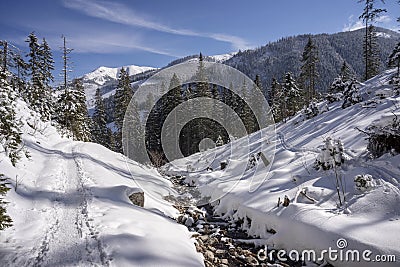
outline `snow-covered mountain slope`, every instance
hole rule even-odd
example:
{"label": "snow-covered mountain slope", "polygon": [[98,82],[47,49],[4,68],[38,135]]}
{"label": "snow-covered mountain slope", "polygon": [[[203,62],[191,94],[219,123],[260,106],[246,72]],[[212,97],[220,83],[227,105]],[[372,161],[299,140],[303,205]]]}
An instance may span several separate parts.
{"label": "snow-covered mountain slope", "polygon": [[[116,83],[121,67],[117,68],[111,68],[102,66],[95,70],[87,74],[82,77],[84,85],[86,95],[87,103],[89,109],[93,107],[94,103],[94,98],[97,88],[105,87],[109,84],[116,84]],[[128,70],[129,75],[131,76],[151,70],[157,69],[156,68],[143,66],[130,65],[122,67]]]}
{"label": "snow-covered mountain slope", "polygon": [[[380,266],[397,266],[400,259],[400,240],[398,236],[400,229],[400,155],[385,155],[377,159],[372,159],[366,155],[367,137],[357,129],[365,130],[371,123],[386,120],[388,116],[400,113],[400,96],[380,99],[374,96],[377,89],[392,89],[388,82],[393,70],[367,81],[361,90],[366,101],[356,104],[345,109],[341,108],[342,101],[327,105],[329,110],[311,119],[303,121],[299,115],[284,123],[277,124],[276,135],[260,138],[260,132],[235,141],[237,146],[227,145],[175,161],[164,168],[167,173],[187,176],[186,182],[197,184],[204,197],[224,195],[216,204],[216,212],[232,219],[242,219],[242,227],[251,235],[260,236],[265,244],[270,248],[302,251],[312,249],[319,253],[330,248],[338,250],[337,240],[344,238],[347,242],[347,247],[343,251],[358,249],[360,254],[367,249],[371,251],[370,258],[374,260],[376,255],[395,255],[397,262],[380,263]],[[338,201],[333,170],[323,171],[312,168],[325,137],[340,139],[344,145],[346,160],[340,171],[343,176],[348,208],[337,208]],[[250,155],[258,153],[262,144],[267,144],[265,152],[276,147],[275,156],[269,171],[259,159],[256,172],[253,168],[241,175],[238,168],[238,159],[246,164]],[[362,193],[355,189],[354,176],[367,173],[372,176],[373,189]],[[324,258],[335,266],[377,266],[376,262],[356,261],[334,261],[325,254]],[[286,194],[290,201],[289,207],[277,206],[278,199],[283,200]],[[222,171],[219,165],[221,161],[228,161],[228,167]],[[257,190],[248,190],[256,188],[253,181],[261,181]],[[203,166],[210,166],[213,170],[207,169]],[[231,151],[232,147],[240,148]]]}
{"label": "snow-covered mountain slope", "polygon": [[[187,266],[203,266],[202,255],[198,254],[186,228],[169,218],[177,215],[178,211],[162,198],[165,195],[175,194],[169,181],[160,176],[156,170],[126,159],[120,154],[115,153],[97,144],[72,141],[61,137],[50,123],[42,123],[36,114],[27,108],[24,102],[18,101],[18,115],[23,123],[23,139],[30,158],[22,158],[14,168],[7,157],[0,153],[0,172],[9,178],[11,189],[6,196],[7,212],[13,220],[13,226],[0,232],[0,266]],[[137,191],[139,182],[145,194],[144,208],[133,205],[128,197],[133,192]],[[28,124],[36,126],[34,130]]]}

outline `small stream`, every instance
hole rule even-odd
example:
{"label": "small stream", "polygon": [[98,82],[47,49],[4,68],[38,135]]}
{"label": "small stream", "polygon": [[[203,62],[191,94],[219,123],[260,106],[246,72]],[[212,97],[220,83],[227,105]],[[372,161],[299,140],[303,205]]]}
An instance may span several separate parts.
{"label": "small stream", "polygon": [[[315,263],[307,263],[307,265],[302,261],[293,261],[286,257],[284,261],[278,260],[275,253],[270,254],[271,258],[267,257],[264,252],[266,240],[250,236],[240,228],[244,222],[240,220],[235,221],[227,219],[218,215],[214,214],[214,208],[212,204],[197,206],[196,203],[201,199],[201,195],[195,186],[190,186],[185,183],[185,177],[175,176],[169,176],[175,190],[180,194],[178,197],[170,196],[164,198],[171,202],[180,212],[180,216],[176,219],[178,223],[185,225],[193,234],[192,237],[196,239],[196,247],[197,251],[203,254],[205,267],[218,266],[224,267],[231,266],[273,266],[277,267],[281,266],[285,267],[290,266],[296,267],[305,266],[333,266],[326,263],[317,264]],[[271,234],[276,233],[271,229]]]}

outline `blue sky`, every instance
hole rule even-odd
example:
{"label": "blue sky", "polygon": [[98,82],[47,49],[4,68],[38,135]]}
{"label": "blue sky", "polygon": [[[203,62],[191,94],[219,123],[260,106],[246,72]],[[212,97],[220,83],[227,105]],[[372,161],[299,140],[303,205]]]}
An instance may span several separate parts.
{"label": "blue sky", "polygon": [[[27,1],[19,0],[7,1],[1,0],[0,5],[0,39],[5,39],[25,49],[27,45],[23,42],[31,31],[35,31],[39,38],[45,37],[54,51],[54,56],[58,67],[60,60],[59,48],[62,43],[61,35],[65,34],[69,47],[75,49],[71,55],[74,64],[74,72],[71,76],[79,76],[100,66],[116,67],[131,64],[147,66],[162,67],[176,58],[201,52],[206,55],[221,54],[261,46],[285,36],[310,33],[331,33],[354,29],[361,26],[358,16],[362,11],[362,5],[355,0],[277,0],[230,1],[214,0],[192,1],[187,0],[149,1],[124,0],[114,1],[82,0],[45,0]],[[378,25],[393,29],[399,28],[395,18],[399,16],[400,7],[395,0],[387,0],[384,6],[388,11],[380,20]]]}

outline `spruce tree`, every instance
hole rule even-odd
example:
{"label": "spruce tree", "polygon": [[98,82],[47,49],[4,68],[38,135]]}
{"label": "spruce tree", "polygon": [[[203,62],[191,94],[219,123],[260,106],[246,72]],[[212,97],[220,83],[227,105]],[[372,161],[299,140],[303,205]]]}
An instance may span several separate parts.
{"label": "spruce tree", "polygon": [[43,120],[49,120],[54,112],[54,108],[53,89],[51,86],[51,82],[53,82],[54,78],[52,72],[54,69],[54,62],[51,50],[44,37],[42,43],[39,47],[40,61],[41,59],[40,66],[40,70],[43,81],[42,102],[42,112],[41,112]]}
{"label": "spruce tree", "polygon": [[355,74],[354,72],[346,62],[347,61],[343,61],[343,63],[340,70],[340,76],[342,80],[342,81],[346,82],[355,79]]}
{"label": "spruce tree", "polygon": [[64,90],[62,94],[60,94],[58,101],[58,122],[66,129],[70,132],[75,140],[82,141],[90,141],[91,139],[90,129],[91,127],[90,119],[88,115],[86,103],[86,98],[84,90],[83,83],[81,79],[74,79],[71,86]]}
{"label": "spruce tree", "polygon": [[7,187],[7,183],[6,179],[3,174],[0,174],[0,231],[3,230],[8,227],[12,226],[12,220],[9,215],[6,214],[6,210],[5,205],[8,204],[4,201],[3,197],[5,196],[5,194],[11,189]]}
{"label": "spruce tree", "polygon": [[397,77],[399,77],[400,79],[400,42],[399,42],[394,49],[390,55],[389,58],[388,66],[391,67],[396,67],[397,69]]}
{"label": "spruce tree", "polygon": [[280,84],[275,77],[274,79],[273,77],[271,84],[270,91],[271,99],[269,99],[269,100],[274,117],[274,119],[277,123],[283,119],[283,99],[282,88]]}
{"label": "spruce tree", "polygon": [[365,58],[368,58],[367,65],[368,72],[366,78],[370,79],[371,78],[379,74],[380,69],[381,65],[381,61],[379,55],[379,49],[377,41],[377,37],[375,27],[371,24],[368,28],[368,36],[367,43],[363,45],[366,47],[364,52],[366,53]]}
{"label": "spruce tree", "polygon": [[27,99],[25,99],[27,87],[26,80],[26,78],[28,74],[28,64],[27,64],[19,53],[15,53],[13,56],[13,59],[17,73],[15,79],[15,84],[14,88],[17,88],[16,92],[17,91],[21,97],[23,97],[27,102]]}
{"label": "spruce tree", "polygon": [[10,73],[6,70],[1,69],[0,72],[0,147],[2,147],[6,154],[10,159],[12,164],[14,167],[20,156],[22,149],[22,141],[20,127],[20,122],[16,121],[15,100],[15,94],[8,82],[8,77],[11,77]]}
{"label": "spruce tree", "polygon": [[122,129],[124,121],[125,114],[128,107],[130,101],[133,95],[133,91],[130,84],[130,80],[128,72],[123,68],[121,68],[118,79],[118,86],[114,98],[114,106],[115,104],[114,113],[114,117],[116,129],[116,137],[115,135],[116,142],[116,150],[119,152],[123,152],[122,147]]}
{"label": "spruce tree", "polygon": [[100,93],[100,89],[98,88],[97,88],[95,96],[95,106],[93,115],[92,119],[93,123],[92,132],[92,137],[93,141],[102,145],[106,147],[111,148],[110,145],[110,140],[109,132],[107,126],[107,118],[105,110],[105,106],[104,101]]}
{"label": "spruce tree", "polygon": [[316,83],[319,76],[317,68],[317,64],[319,60],[318,51],[317,47],[310,36],[306,45],[303,52],[302,57],[302,61],[301,72],[300,77],[302,82],[302,86],[305,91],[305,104],[307,105],[316,95]]}
{"label": "spruce tree", "polygon": [[28,55],[29,59],[29,67],[31,79],[26,97],[32,109],[40,113],[43,120],[49,120],[53,112],[53,105],[52,90],[49,84],[53,79],[51,71],[54,69],[54,62],[52,58],[51,51],[46,41],[42,44],[39,44],[36,36],[34,32],[32,32],[25,41],[29,43],[29,51]]}
{"label": "spruce tree", "polygon": [[140,154],[144,151],[143,144],[143,133],[140,117],[140,112],[137,103],[134,99],[126,110],[126,114],[124,120],[124,131],[123,135],[124,141],[123,145],[124,149],[124,152],[129,158],[142,163],[144,158],[142,154]]}
{"label": "spruce tree", "polygon": [[300,102],[301,95],[300,91],[295,80],[290,72],[289,72],[285,74],[284,82],[282,85],[282,93],[284,104],[284,117],[286,122],[286,117],[291,116],[292,116],[300,109],[301,105],[301,100]]}
{"label": "spruce tree", "polygon": [[[364,5],[363,13],[362,13],[359,18],[362,19],[365,25],[365,34],[363,42],[363,52],[365,68],[365,72],[364,76],[365,80],[367,80],[378,74],[379,68],[379,58],[377,53],[379,52],[377,47],[375,29],[373,26],[373,22],[379,17],[381,13],[386,12],[386,9],[375,8],[375,0],[360,0],[357,2],[365,4]],[[381,2],[384,3],[384,1]]]}
{"label": "spruce tree", "polygon": [[347,83],[346,86],[346,87],[343,93],[344,103],[343,101],[342,107],[343,109],[355,104],[361,102],[362,100],[361,96],[359,92],[358,83],[358,82],[354,80],[352,81]]}

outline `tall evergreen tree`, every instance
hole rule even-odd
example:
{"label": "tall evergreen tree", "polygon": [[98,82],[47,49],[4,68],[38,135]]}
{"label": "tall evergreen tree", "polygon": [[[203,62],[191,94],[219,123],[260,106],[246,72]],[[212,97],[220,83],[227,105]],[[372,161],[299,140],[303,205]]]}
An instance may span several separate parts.
{"label": "tall evergreen tree", "polygon": [[270,99],[270,103],[274,117],[274,119],[277,123],[283,119],[283,108],[284,98],[281,85],[276,78],[273,78],[271,83],[271,87],[270,91],[272,96],[272,99]]}
{"label": "tall evergreen tree", "polygon": [[289,72],[285,74],[284,83],[282,84],[282,88],[283,106],[283,110],[284,110],[283,114],[285,121],[288,116],[292,116],[300,109],[301,105],[301,100],[300,102],[301,95],[300,91],[295,80],[290,72]]}
{"label": "tall evergreen tree", "polygon": [[400,77],[400,42],[399,42],[394,49],[389,57],[388,67],[396,67],[397,69],[397,77]]}
{"label": "tall evergreen tree", "polygon": [[60,95],[58,101],[58,121],[65,129],[69,130],[75,140],[82,141],[90,141],[91,139],[90,128],[91,130],[91,125],[90,119],[88,115],[86,103],[86,98],[84,90],[83,83],[81,79],[74,79],[71,86],[65,90]]}
{"label": "tall evergreen tree", "polygon": [[14,88],[17,88],[18,93],[23,97],[26,96],[26,86],[27,88],[26,82],[26,78],[28,74],[28,64],[25,62],[20,53],[16,53],[13,55],[13,59],[15,66],[15,68],[17,73],[15,79],[15,84]]}
{"label": "tall evergreen tree", "polygon": [[73,50],[73,49],[67,47],[66,37],[63,35],[62,37],[63,41],[63,45],[61,48],[62,52],[62,56],[63,66],[62,70],[63,84],[64,90],[68,90],[68,86],[69,80],[68,73],[72,71],[71,68],[71,59],[69,55]]}
{"label": "tall evergreen tree", "polygon": [[144,142],[143,137],[144,139],[143,132],[140,117],[139,109],[136,101],[134,100],[127,108],[124,122],[125,126],[123,135],[124,139],[124,153],[130,158],[136,161],[143,163],[144,157],[141,153],[145,150],[142,146]]}
{"label": "tall evergreen tree", "polygon": [[45,40],[44,39],[44,44],[39,44],[36,36],[34,32],[32,32],[25,41],[29,43],[29,51],[28,55],[29,59],[29,64],[28,64],[30,72],[31,80],[26,98],[29,103],[31,108],[41,114],[43,120],[49,120],[53,112],[53,107],[52,90],[49,84],[53,79],[51,72],[54,68],[53,64],[54,62],[52,58],[51,51]]}
{"label": "tall evergreen tree", "polygon": [[121,68],[118,79],[118,86],[114,98],[114,102],[115,106],[114,111],[114,117],[116,129],[116,137],[115,135],[116,143],[116,150],[122,153],[122,130],[126,111],[129,105],[129,103],[133,95],[133,91],[130,84],[130,80],[128,72],[123,68]]}
{"label": "tall evergreen tree", "polygon": [[3,148],[6,154],[10,159],[12,164],[15,165],[19,158],[22,148],[22,143],[20,127],[20,123],[16,120],[15,103],[15,94],[8,82],[8,77],[10,77],[10,73],[6,70],[0,69],[0,147],[4,147]]}
{"label": "tall evergreen tree", "polygon": [[92,132],[92,137],[93,141],[102,145],[106,147],[111,148],[110,145],[110,137],[109,132],[107,126],[107,118],[105,110],[105,106],[104,101],[100,93],[100,89],[98,88],[97,88],[95,96],[95,106],[93,115],[92,119],[93,123]]}
{"label": "tall evergreen tree", "polygon": [[170,142],[175,142],[172,144],[169,145],[173,146],[174,155],[177,156],[179,149],[179,138],[177,130],[179,126],[179,117],[180,117],[175,108],[183,102],[182,95],[182,90],[181,83],[177,75],[174,73],[171,79],[167,95],[166,96],[166,100],[164,110],[167,112],[165,113],[171,115],[173,120],[173,125],[167,125],[166,131],[167,135],[167,140]]}
{"label": "tall evergreen tree", "polygon": [[[373,26],[374,21],[379,17],[381,13],[386,12],[386,9],[375,8],[375,0],[358,0],[359,3],[363,3],[364,5],[363,13],[358,17],[363,20],[365,27],[365,34],[363,42],[363,53],[364,57],[365,69],[365,74],[364,78],[367,80],[378,74],[380,64],[378,54],[379,51],[377,47],[375,29]],[[384,1],[382,0],[382,4]]]}
{"label": "tall evergreen tree", "polygon": [[42,78],[43,87],[42,94],[42,117],[46,120],[50,119],[54,112],[54,108],[53,89],[51,83],[54,79],[52,72],[54,69],[54,62],[52,53],[50,48],[45,38],[44,37],[42,43],[39,47],[40,61],[40,70]]}
{"label": "tall evergreen tree", "polygon": [[7,187],[7,183],[6,179],[3,174],[0,174],[0,231],[5,229],[6,228],[11,226],[12,224],[12,220],[9,215],[6,214],[6,210],[5,205],[6,203],[3,198],[6,193],[11,189]]}
{"label": "tall evergreen tree", "polygon": [[303,52],[302,57],[302,61],[301,72],[300,77],[302,82],[302,86],[305,91],[305,102],[308,106],[308,104],[316,95],[316,82],[319,76],[317,68],[317,64],[319,60],[318,49],[313,41],[310,36],[306,45]]}
{"label": "tall evergreen tree", "polygon": [[350,67],[346,62],[347,61],[343,61],[343,63],[340,70],[340,75],[341,79],[345,82],[350,81],[354,79],[355,79],[355,74]]}

